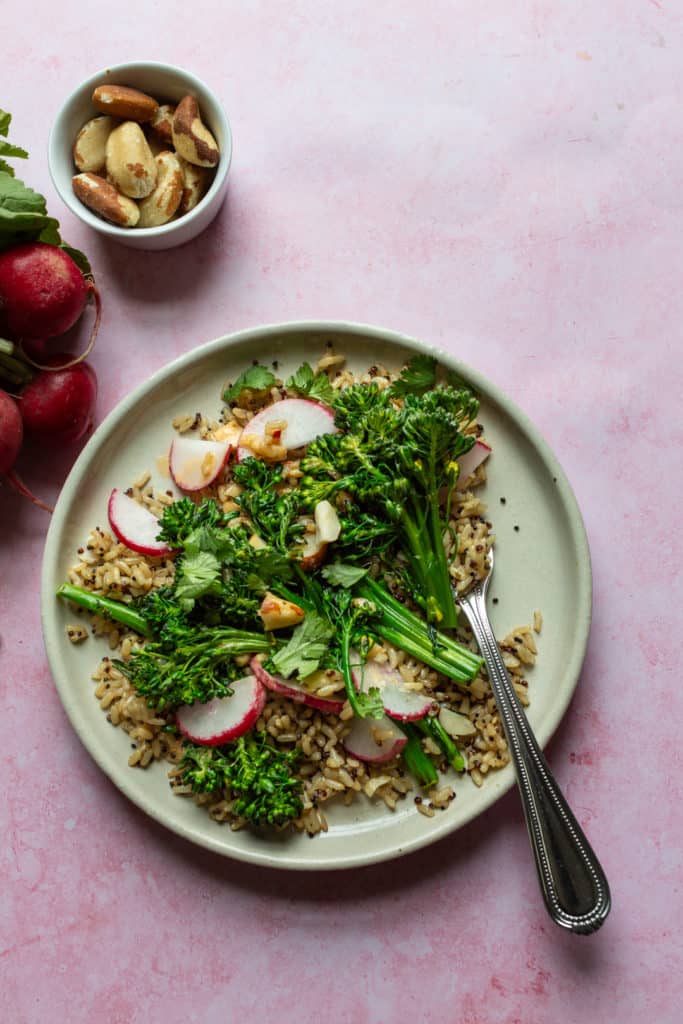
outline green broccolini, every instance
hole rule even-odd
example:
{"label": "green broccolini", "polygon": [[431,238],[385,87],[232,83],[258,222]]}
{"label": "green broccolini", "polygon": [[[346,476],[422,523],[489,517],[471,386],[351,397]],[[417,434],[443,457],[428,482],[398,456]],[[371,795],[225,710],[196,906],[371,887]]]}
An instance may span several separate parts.
{"label": "green broccolini", "polygon": [[160,711],[228,695],[232,691],[229,684],[244,671],[234,664],[235,657],[246,654],[270,653],[275,643],[268,635],[222,626],[209,626],[189,622],[183,611],[173,602],[171,588],[163,588],[149,595],[140,605],[140,610],[110,598],[103,598],[70,584],[63,584],[57,595],[92,612],[104,615],[149,639],[142,649],[134,650],[128,661],[115,661],[116,667],[127,676],[138,693],[145,698],[150,706]]}
{"label": "green broccolini", "polygon": [[185,744],[183,757],[179,765],[179,782],[191,786],[195,793],[217,793],[224,789],[229,790],[233,803],[233,813],[256,825],[283,825],[299,816],[302,810],[302,780],[293,774],[299,757],[298,750],[284,751],[269,744],[266,734],[261,732],[241,737],[234,743],[217,748]]}
{"label": "green broccolini", "polygon": [[[335,423],[340,432],[317,438],[309,447],[301,465],[304,472],[299,491],[302,504],[311,508],[324,499],[333,500],[339,495],[348,496],[361,511],[372,517],[375,532],[383,524],[385,542],[393,536],[405,554],[416,597],[431,624],[443,628],[453,628],[457,620],[443,538],[448,527],[450,497],[459,476],[458,458],[471,448],[475,438],[466,432],[478,412],[477,399],[467,387],[441,386],[416,394],[405,380],[398,401],[390,388],[382,390],[377,384],[357,384],[341,391],[335,398]],[[446,491],[446,510],[442,513],[442,492]]]}
{"label": "green broccolini", "polygon": [[231,694],[230,683],[244,673],[234,662],[235,657],[246,654],[269,653],[273,642],[265,635],[224,627],[188,626],[174,632],[171,643],[164,641],[150,641],[142,648],[133,652],[128,662],[116,661],[115,666],[129,678],[136,691],[145,698],[150,707],[161,711],[185,704],[204,703],[214,698]]}
{"label": "green broccolini", "polygon": [[249,518],[258,536],[277,551],[286,554],[301,540],[303,525],[296,520],[299,515],[299,499],[295,490],[283,490],[283,468],[281,464],[270,464],[255,458],[249,458],[233,466],[233,479],[244,489],[235,499],[242,513]]}
{"label": "green broccolini", "polygon": [[176,574],[173,591],[175,602],[190,615],[191,620],[212,624],[227,621],[245,628],[260,626],[258,614],[261,599],[273,577],[288,579],[291,573],[288,555],[271,546],[255,547],[250,543],[250,532],[241,524],[235,522],[235,513],[223,513],[215,502],[206,499],[197,506],[188,499],[182,499],[167,507],[160,522],[160,537],[178,549],[180,553],[176,560]]}

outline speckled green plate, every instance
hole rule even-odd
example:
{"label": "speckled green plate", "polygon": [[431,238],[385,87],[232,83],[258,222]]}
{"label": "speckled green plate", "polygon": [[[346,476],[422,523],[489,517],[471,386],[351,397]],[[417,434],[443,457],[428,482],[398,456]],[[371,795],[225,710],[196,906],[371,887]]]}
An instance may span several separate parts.
{"label": "speckled green plate", "polygon": [[[365,371],[375,360],[396,369],[415,352],[430,352],[472,384],[481,397],[481,418],[493,447],[485,492],[497,537],[494,593],[499,601],[491,607],[493,626],[500,635],[541,609],[544,617],[537,666],[530,672],[530,721],[541,744],[545,744],[564,715],[578,679],[589,634],[591,610],[591,574],[589,552],[581,515],[562,469],[534,426],[499,389],[469,368],[415,340],[379,328],[343,323],[314,322],[268,326],[240,332],[196,348],[144,382],[109,415],[83,450],[60,495],[47,538],[42,571],[42,621],[49,662],[63,706],[86,749],[117,787],[151,817],[193,842],[221,854],[257,864],[292,869],[337,869],[387,860],[424,846],[457,830],[496,801],[515,781],[510,767],[489,777],[479,790],[467,777],[455,781],[457,797],[447,810],[430,819],[418,813],[410,797],[393,812],[362,797],[353,806],[328,809],[329,831],[311,840],[305,835],[258,835],[216,824],[191,801],[172,795],[163,763],[142,770],[126,766],[130,747],[128,735],[110,725],[94,696],[90,675],[104,651],[104,644],[92,638],[77,647],[67,641],[64,630],[73,615],[53,596],[92,526],[106,522],[107,497],[113,487],[125,487],[145,469],[154,470],[158,456],[167,451],[172,434],[170,420],[180,411],[201,409],[211,416],[219,413],[221,384],[257,358],[266,363],[277,358],[283,377],[305,360],[315,362],[330,339],[354,371]],[[166,490],[169,480],[159,478],[156,482]]]}

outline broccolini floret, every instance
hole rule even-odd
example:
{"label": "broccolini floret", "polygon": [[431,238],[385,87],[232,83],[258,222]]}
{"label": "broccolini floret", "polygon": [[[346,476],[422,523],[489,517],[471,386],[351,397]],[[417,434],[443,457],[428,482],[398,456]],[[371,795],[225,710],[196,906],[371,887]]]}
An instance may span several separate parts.
{"label": "broccolini floret", "polygon": [[266,734],[261,732],[240,737],[236,742],[217,748],[185,744],[183,757],[179,765],[179,781],[198,793],[217,793],[227,788],[233,801],[233,812],[254,825],[283,825],[299,816],[302,810],[302,780],[293,774],[299,755],[298,750],[287,751],[275,748],[268,742]]}
{"label": "broccolini floret", "polygon": [[231,694],[230,683],[244,672],[233,661],[239,655],[271,652],[272,641],[264,635],[226,627],[189,626],[184,629],[178,628],[173,635],[173,642],[150,641],[142,648],[133,652],[128,661],[115,661],[116,667],[130,679],[132,685],[151,707],[161,711],[196,702],[202,703]]}

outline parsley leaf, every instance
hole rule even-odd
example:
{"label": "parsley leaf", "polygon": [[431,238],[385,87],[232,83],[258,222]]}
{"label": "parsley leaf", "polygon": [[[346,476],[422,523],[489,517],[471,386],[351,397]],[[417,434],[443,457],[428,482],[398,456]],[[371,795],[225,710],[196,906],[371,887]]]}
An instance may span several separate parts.
{"label": "parsley leaf", "polygon": [[339,562],[335,562],[325,566],[321,571],[324,578],[332,585],[346,588],[350,588],[367,574],[367,570],[359,567],[346,564]]}
{"label": "parsley leaf", "polygon": [[226,388],[223,394],[223,401],[227,403],[234,403],[240,396],[243,390],[263,391],[273,386],[276,380],[275,376],[267,367],[257,364],[249,367],[242,373],[232,385]]}
{"label": "parsley leaf", "polygon": [[199,550],[192,554],[185,555],[180,562],[175,583],[175,596],[178,603],[183,610],[187,612],[192,610],[196,599],[210,592],[217,593],[220,589],[221,564],[217,556],[213,552]]}
{"label": "parsley leaf", "polygon": [[331,407],[334,402],[334,390],[326,374],[321,371],[315,373],[306,361],[299,368],[286,382],[286,387],[306,397],[316,400]]}
{"label": "parsley leaf", "polygon": [[287,679],[296,672],[301,679],[317,670],[328,649],[329,643],[335,631],[329,621],[313,611],[308,611],[303,622],[295,628],[288,643],[273,655],[271,663],[277,673]]}
{"label": "parsley leaf", "polygon": [[398,379],[391,385],[390,392],[393,397],[403,397],[408,394],[421,395],[433,388],[436,382],[437,363],[435,358],[424,354],[418,354],[411,359],[403,369]]}

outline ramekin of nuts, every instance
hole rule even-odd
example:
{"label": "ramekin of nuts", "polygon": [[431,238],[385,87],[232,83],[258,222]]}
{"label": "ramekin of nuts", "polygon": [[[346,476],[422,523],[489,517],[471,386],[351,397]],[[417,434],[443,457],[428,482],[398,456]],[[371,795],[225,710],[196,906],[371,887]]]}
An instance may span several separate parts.
{"label": "ramekin of nuts", "polygon": [[75,215],[99,233],[136,249],[159,250],[182,244],[197,236],[216,216],[224,199],[232,153],[231,131],[227,117],[215,94],[190,72],[157,61],[121,64],[93,75],[72,94],[56,116],[50,136],[48,154],[50,173],[60,197]]}

